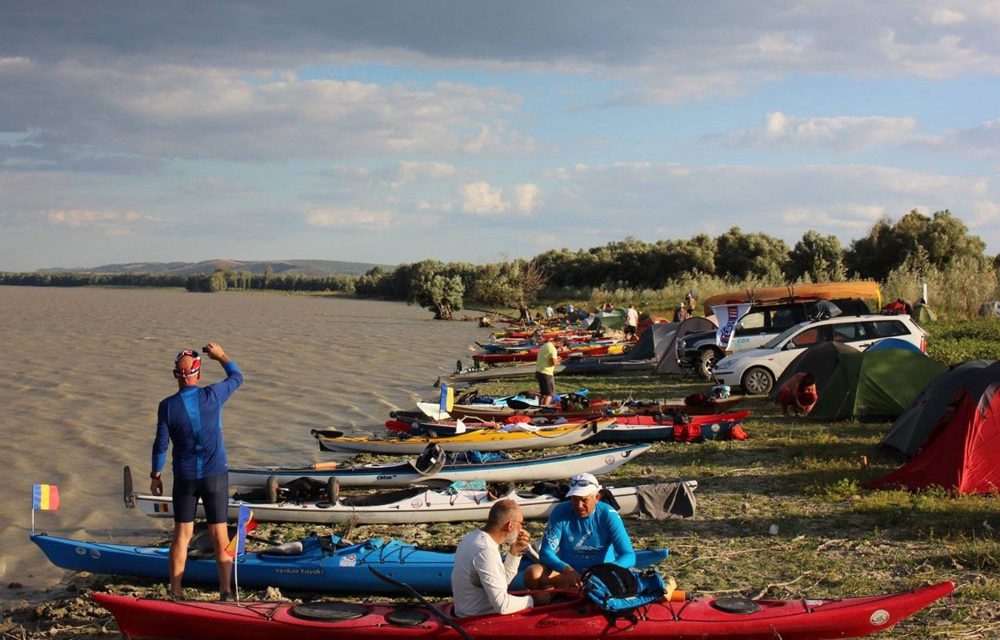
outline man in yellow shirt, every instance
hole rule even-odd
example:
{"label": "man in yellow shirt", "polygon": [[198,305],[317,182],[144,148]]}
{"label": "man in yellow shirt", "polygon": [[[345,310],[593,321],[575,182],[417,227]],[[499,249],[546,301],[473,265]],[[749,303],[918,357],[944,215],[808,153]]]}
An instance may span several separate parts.
{"label": "man in yellow shirt", "polygon": [[540,405],[551,405],[555,391],[555,384],[554,379],[555,367],[561,362],[556,348],[552,341],[548,340],[539,349],[537,355],[535,376],[539,385],[540,399],[539,401]]}

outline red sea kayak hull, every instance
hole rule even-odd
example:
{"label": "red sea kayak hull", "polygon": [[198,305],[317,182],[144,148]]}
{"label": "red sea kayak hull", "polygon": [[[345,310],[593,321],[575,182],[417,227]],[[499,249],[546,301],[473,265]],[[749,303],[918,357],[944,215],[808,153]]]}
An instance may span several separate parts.
{"label": "red sea kayak hull", "polygon": [[[567,594],[568,600],[504,616],[490,615],[455,620],[474,640],[588,640],[621,638],[624,632],[632,640],[709,640],[717,638],[748,640],[814,640],[863,637],[885,630],[948,594],[955,588],[950,581],[909,592],[841,600],[757,601],[761,609],[754,613],[729,613],[716,607],[713,599],[658,603],[645,607],[637,623],[621,618],[613,623],[574,594]],[[221,640],[415,640],[462,640],[458,632],[431,616],[413,626],[401,626],[386,618],[396,607],[382,604],[355,605],[360,616],[349,620],[315,620],[297,616],[289,603],[234,603],[154,600],[95,593],[92,598],[114,615],[124,636],[136,640],[156,639]],[[450,603],[435,604],[444,614],[450,614]]]}

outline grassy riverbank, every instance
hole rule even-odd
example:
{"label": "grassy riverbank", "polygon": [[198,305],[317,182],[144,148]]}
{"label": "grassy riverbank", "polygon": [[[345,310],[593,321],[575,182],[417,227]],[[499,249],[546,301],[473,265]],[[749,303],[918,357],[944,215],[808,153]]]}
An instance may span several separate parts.
{"label": "grassy riverbank", "polygon": [[[688,590],[703,595],[744,595],[773,598],[832,597],[900,590],[943,580],[954,580],[958,586],[953,603],[934,607],[880,638],[1000,638],[995,602],[1000,601],[1000,547],[996,530],[1000,528],[1000,506],[995,495],[954,497],[941,492],[914,494],[898,491],[865,491],[860,485],[899,466],[898,460],[875,449],[889,423],[822,423],[783,417],[777,407],[762,398],[747,398],[742,405],[753,413],[744,426],[751,437],[748,441],[695,444],[660,444],[618,473],[615,481],[621,484],[677,477],[698,479],[698,515],[690,520],[669,522],[629,521],[630,533],[643,543],[670,546],[673,556],[662,568]],[[651,375],[595,378],[560,377],[557,382],[561,392],[587,387],[595,397],[679,398],[706,385],[672,382]],[[482,393],[501,395],[531,386],[527,382],[478,385]],[[769,535],[771,525],[777,525],[778,535]]]}
{"label": "grassy riverbank", "polygon": [[[874,449],[888,423],[818,423],[785,418],[766,400],[750,398],[743,402],[754,413],[744,426],[750,437],[748,441],[695,444],[660,443],[635,461],[621,468],[607,483],[622,485],[675,478],[698,479],[698,514],[689,520],[660,522],[626,519],[626,524],[637,547],[667,546],[673,555],[659,568],[694,595],[741,595],[772,598],[856,596],[907,589],[942,580],[954,580],[958,586],[955,597],[876,637],[887,639],[1000,638],[996,602],[1000,600],[1000,547],[995,529],[1000,529],[1000,507],[995,496],[955,497],[940,493],[868,492],[860,484],[894,469],[898,462]],[[161,596],[165,587],[151,581],[82,577],[52,592],[53,600],[42,605],[6,613],[1,630],[4,638],[117,638],[117,630],[109,615],[92,605],[86,595],[93,589]],[[599,378],[560,377],[556,382],[562,392],[587,387],[596,397],[680,398],[706,385],[656,376],[610,376]],[[358,526],[349,536],[353,540],[389,535],[420,543],[452,544],[475,524],[393,527]],[[534,386],[528,381],[479,385],[480,392],[498,395]],[[293,539],[307,528],[266,526],[257,533],[267,537]],[[245,592],[252,599],[320,596],[272,592]],[[188,589],[190,597],[212,598],[211,590]],[[536,538],[545,524],[531,522],[529,529]],[[777,536],[768,532],[776,524]]]}

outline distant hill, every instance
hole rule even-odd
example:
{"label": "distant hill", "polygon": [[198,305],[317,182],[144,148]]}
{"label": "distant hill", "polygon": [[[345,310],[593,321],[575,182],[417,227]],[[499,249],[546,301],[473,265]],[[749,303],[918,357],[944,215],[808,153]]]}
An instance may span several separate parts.
{"label": "distant hill", "polygon": [[60,268],[40,269],[39,272],[48,273],[66,272],[115,274],[120,273],[137,273],[187,275],[211,273],[219,269],[229,269],[235,271],[249,271],[256,274],[264,273],[269,266],[276,275],[294,275],[323,276],[339,274],[350,275],[362,275],[378,265],[387,270],[395,269],[395,265],[379,265],[367,263],[321,260],[242,261],[237,260],[215,259],[195,263],[179,262],[145,262],[112,264],[89,268]]}

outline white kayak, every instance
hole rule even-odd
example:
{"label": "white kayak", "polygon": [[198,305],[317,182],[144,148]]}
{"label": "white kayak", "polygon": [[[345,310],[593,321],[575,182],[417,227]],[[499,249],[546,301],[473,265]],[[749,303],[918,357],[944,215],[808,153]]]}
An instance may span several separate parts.
{"label": "white kayak", "polygon": [[455,436],[436,437],[416,436],[393,438],[348,437],[338,431],[312,430],[322,450],[336,452],[386,454],[403,454],[418,455],[430,444],[439,444],[445,452],[472,451],[498,451],[520,449],[530,449],[573,445],[593,436],[614,423],[613,417],[561,426],[537,427],[526,424],[510,425],[511,431],[487,429],[469,431]]}
{"label": "white kayak", "polygon": [[[495,495],[486,490],[441,490],[412,488],[392,492],[339,498],[334,502],[305,501],[300,503],[248,503],[256,520],[266,522],[303,522],[321,524],[342,524],[352,520],[358,524],[397,524],[478,521],[485,521],[492,505],[496,500],[509,498],[518,502],[526,519],[545,519],[561,500],[551,493],[537,494],[530,492],[512,490],[501,495]],[[173,503],[169,497],[133,494],[134,504],[147,516],[162,518],[173,518]],[[613,496],[620,514],[627,515],[636,512],[640,501],[638,487],[610,487],[605,490]],[[241,503],[231,500],[229,506],[229,518],[236,520]],[[687,481],[683,483],[692,491],[697,485],[697,481]],[[199,503],[197,517],[204,517],[203,508]]]}
{"label": "white kayak", "polygon": [[511,459],[472,463],[447,463],[445,454],[432,445],[417,458],[406,462],[356,465],[339,464],[334,468],[322,469],[323,464],[297,467],[235,468],[229,470],[230,486],[265,487],[271,478],[275,478],[279,486],[303,476],[326,484],[333,477],[343,486],[400,487],[418,484],[432,486],[447,486],[454,482],[480,480],[487,482],[529,482],[564,479],[583,472],[599,475],[610,472],[649,449],[650,444],[635,444],[628,446],[585,450],[577,452],[524,459]]}

